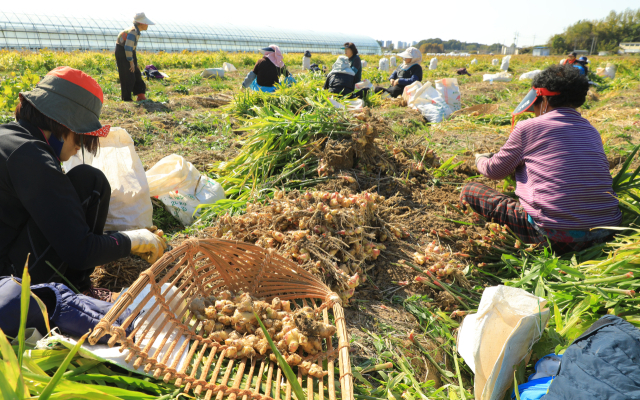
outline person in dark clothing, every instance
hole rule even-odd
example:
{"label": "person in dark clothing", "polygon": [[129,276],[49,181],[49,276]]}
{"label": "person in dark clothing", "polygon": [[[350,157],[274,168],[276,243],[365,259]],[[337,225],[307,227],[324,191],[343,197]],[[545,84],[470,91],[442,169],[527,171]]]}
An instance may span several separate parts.
{"label": "person in dark clothing", "polygon": [[121,86],[121,95],[123,101],[132,101],[132,93],[137,96],[137,101],[146,100],[146,84],[144,83],[140,69],[138,65],[136,50],[141,31],[146,31],[149,25],[154,25],[154,23],[146,17],[144,13],[137,13],[134,18],[133,26],[124,30],[119,34],[116,42],[115,55]]}
{"label": "person in dark clothing", "polygon": [[350,42],[346,42],[344,45],[345,54],[349,61],[351,67],[355,73],[354,78],[354,82],[357,83],[362,80],[362,61],[358,55],[358,51],[354,43]]}
{"label": "person in dark clothing", "polygon": [[584,69],[584,75],[587,75],[588,77],[589,71],[588,66],[589,62],[587,58],[588,57],[582,56],[577,60],[576,64],[580,64]]}
{"label": "person in dark clothing", "polygon": [[354,90],[355,86],[354,78],[355,72],[350,68],[349,59],[345,56],[339,56],[333,66],[332,70],[328,75],[324,85],[324,89],[328,89],[330,93],[335,93],[345,95],[351,94]]}
{"label": "person in dark clothing", "polygon": [[[272,45],[260,50],[264,57],[258,60],[252,71],[246,77],[242,85],[244,87],[267,92],[271,92],[275,91],[275,84],[279,82],[281,76],[288,77],[290,76],[283,59],[282,53],[277,45]],[[253,84],[255,80],[255,86]]]}
{"label": "person in dark clothing", "polygon": [[99,146],[99,137],[108,136],[110,125],[101,126],[99,120],[103,99],[103,91],[94,79],[81,71],[66,67],[58,67],[48,73],[32,91],[20,93],[20,101],[15,111],[16,122],[0,125],[0,275],[22,275],[21,270],[27,260],[32,283],[61,282],[70,283],[81,291],[91,290],[89,277],[95,267],[131,254],[139,255],[150,262],[155,262],[166,249],[165,240],[145,229],[103,234],[111,193],[109,184],[103,172],[88,165],[78,166],[64,175],[60,162],[66,161],[80,150],[96,154]]}
{"label": "person in dark clothing", "polygon": [[417,49],[413,47],[409,47],[403,52],[398,55],[404,59],[404,63],[397,69],[393,73],[390,78],[391,86],[385,89],[381,87],[376,87],[374,91],[378,92],[385,91],[389,93],[391,97],[397,97],[402,95],[404,88],[416,81],[421,81],[422,79],[423,71],[420,63],[422,59],[422,53]]}

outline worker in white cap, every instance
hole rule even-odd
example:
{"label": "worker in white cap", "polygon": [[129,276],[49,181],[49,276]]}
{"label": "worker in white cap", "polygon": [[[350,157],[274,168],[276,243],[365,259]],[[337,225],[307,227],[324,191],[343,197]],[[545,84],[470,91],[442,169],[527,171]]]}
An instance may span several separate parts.
{"label": "worker in white cap", "polygon": [[125,101],[132,101],[132,93],[137,96],[137,101],[146,100],[146,86],[142,78],[142,75],[137,63],[136,49],[138,41],[142,31],[146,31],[149,25],[155,25],[152,21],[147,18],[144,12],[140,12],[135,15],[133,22],[133,26],[122,31],[118,36],[116,44],[115,55],[120,79],[122,100]]}

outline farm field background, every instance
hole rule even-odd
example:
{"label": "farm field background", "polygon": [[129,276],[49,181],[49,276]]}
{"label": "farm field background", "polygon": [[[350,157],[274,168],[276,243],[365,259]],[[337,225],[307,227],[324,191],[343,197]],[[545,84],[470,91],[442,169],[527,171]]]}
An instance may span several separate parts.
{"label": "farm field background", "polygon": [[[368,110],[359,121],[329,105],[327,92],[321,90],[325,78],[301,71],[302,54],[285,54],[285,62],[299,83],[271,95],[240,90],[240,84],[260,56],[256,54],[194,53],[138,54],[139,66],[152,64],[171,78],[148,81],[147,102],[123,103],[112,53],[0,52],[0,121],[8,123],[19,92],[30,88],[49,70],[64,64],[85,71],[99,82],[106,94],[101,122],[128,130],[146,170],[168,154],[177,153],[223,184],[231,201],[222,208],[207,208],[198,224],[186,228],[155,202],[154,223],[165,231],[174,247],[191,236],[235,238],[270,246],[264,237],[244,234],[233,229],[246,210],[283,198],[297,199],[307,190],[356,195],[367,191],[386,198],[375,217],[385,221],[361,243],[376,245],[379,255],[364,251],[359,264],[321,259],[314,252],[305,266],[341,291],[339,271],[360,275],[347,312],[357,399],[472,398],[473,374],[456,353],[456,330],[465,315],[476,309],[484,287],[504,283],[529,290],[554,304],[552,320],[529,361],[517,369],[519,383],[539,357],[564,348],[599,315],[611,311],[640,326],[634,294],[639,284],[612,278],[610,290],[596,291],[585,281],[605,273],[620,276],[637,271],[638,233],[628,230],[614,243],[570,257],[558,258],[543,249],[528,249],[494,230],[456,206],[462,184],[472,179],[510,192],[511,182],[493,182],[476,175],[473,153],[498,152],[511,130],[511,112],[531,87],[531,80],[518,81],[520,74],[557,63],[561,57],[512,56],[509,70],[514,79],[507,83],[482,82],[482,74],[499,72],[490,60],[501,56],[477,56],[478,65],[469,65],[473,57],[441,57],[437,70],[428,70],[428,58],[423,59],[424,82],[457,77],[464,107],[487,103],[500,107],[494,114],[456,117],[439,124],[428,124],[419,113],[402,106],[400,100],[367,97]],[[593,57],[589,67],[592,71],[611,62],[618,66],[615,80],[591,76],[599,86],[591,90],[581,113],[599,130],[613,175],[640,166],[637,157],[623,165],[627,156],[640,141],[640,57]],[[92,277],[96,286],[118,291],[130,285],[148,265],[134,256],[98,268]],[[414,253],[424,254],[434,240],[450,257],[442,263],[458,265],[457,272],[427,279],[429,262],[419,263]],[[296,139],[270,151],[278,157],[250,161],[257,164],[248,168],[247,153],[260,137],[288,136]],[[110,385],[142,393],[149,398],[178,396],[172,387],[147,378],[148,386],[133,379]],[[353,129],[363,123],[374,127],[375,138],[359,147],[356,139],[340,136],[338,126]],[[389,73],[377,71],[379,56],[362,56],[368,63],[362,77],[386,86]],[[203,69],[221,67],[223,62],[233,63],[239,71],[226,74],[224,78],[204,79],[199,76]],[[83,371],[115,377],[131,374],[101,363]],[[632,217],[636,211],[635,187],[624,188]],[[312,62],[330,67],[336,56],[313,55]],[[609,255],[627,260],[616,269],[608,270]],[[372,366],[391,362],[393,367],[377,372],[370,371]],[[295,258],[293,249],[275,244],[276,250]],[[455,76],[455,70],[465,66],[472,76]],[[87,363],[77,356],[71,366],[78,369]],[[316,171],[325,164],[331,172],[324,176]],[[288,128],[274,128],[266,122],[277,121]],[[48,372],[58,365],[47,360]],[[569,271],[566,278],[553,270]],[[313,155],[302,159],[302,150]],[[89,377],[85,382],[101,382]]]}

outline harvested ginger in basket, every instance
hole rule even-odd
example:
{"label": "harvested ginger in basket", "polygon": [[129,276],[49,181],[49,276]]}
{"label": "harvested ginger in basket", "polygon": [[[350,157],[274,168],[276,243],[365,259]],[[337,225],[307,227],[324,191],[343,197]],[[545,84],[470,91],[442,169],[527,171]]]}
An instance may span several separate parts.
{"label": "harvested ginger in basket", "polygon": [[240,293],[236,295],[226,290],[208,297],[198,296],[191,299],[189,303],[192,318],[202,321],[204,334],[219,343],[227,346],[225,356],[231,358],[251,358],[259,355],[264,356],[268,354],[272,361],[277,361],[254,314],[254,310],[259,316],[276,346],[290,366],[298,366],[303,374],[320,379],[328,373],[316,364],[302,360],[307,356],[314,356],[323,351],[322,339],[330,340],[336,332],[336,327],[319,320],[317,315],[311,307],[304,307],[293,312],[289,301],[274,298],[271,303],[253,297],[247,293]]}

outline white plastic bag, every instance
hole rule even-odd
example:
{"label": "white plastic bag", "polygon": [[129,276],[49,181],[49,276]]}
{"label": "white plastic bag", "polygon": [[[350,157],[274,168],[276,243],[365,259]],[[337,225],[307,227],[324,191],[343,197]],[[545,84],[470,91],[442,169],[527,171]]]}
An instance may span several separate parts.
{"label": "white plastic bag", "polygon": [[438,61],[435,57],[430,60],[429,70],[433,70],[437,69],[437,65]]}
{"label": "white plastic bag", "polygon": [[419,105],[433,104],[432,100],[435,98],[441,97],[440,93],[434,88],[431,82],[427,82],[412,93],[411,97],[407,101],[407,105],[410,107],[415,108]]}
{"label": "white plastic bag", "polygon": [[389,60],[390,62],[390,67],[396,67],[397,65],[396,57],[395,56],[391,56]]}
{"label": "white plastic bag", "polygon": [[512,79],[512,75],[506,72],[499,72],[501,73],[491,74],[484,74],[483,77],[483,81],[500,82],[510,82]]}
{"label": "white plastic bag", "polygon": [[[125,129],[112,127],[107,137],[101,137],[99,151],[95,157],[85,151],[85,163],[90,165],[102,171],[105,175],[111,187],[111,196],[107,218],[105,225],[105,231],[119,231],[140,229],[152,226],[152,206],[149,187],[143,166],[135,150],[133,140]],[[82,164],[82,153],[79,152],[63,164],[67,172],[76,166]]]}
{"label": "white plastic bag", "polygon": [[510,60],[511,56],[509,55],[504,57],[503,57],[500,69],[504,71],[508,71]]}
{"label": "white plastic bag", "polygon": [[355,88],[359,90],[361,89],[365,89],[372,88],[373,86],[371,82],[367,79],[364,80],[355,84]]}
{"label": "white plastic bag", "polygon": [[499,60],[497,59],[492,59],[492,64],[493,66],[497,66],[499,64]]}
{"label": "white plastic bag", "polygon": [[477,65],[478,63],[477,59],[473,59],[470,64],[471,65]]}
{"label": "white plastic bag", "polygon": [[550,316],[549,310],[545,306],[547,301],[518,288],[503,286],[485,288],[477,313],[468,315],[459,330],[458,343],[458,351],[475,375],[474,384],[475,400],[501,400],[506,390],[513,387],[513,368],[525,358],[534,344],[539,340]]}
{"label": "white plastic bag", "polygon": [[616,65],[608,62],[605,68],[597,68],[595,73],[599,76],[604,77],[615,79],[615,76],[617,69]]}
{"label": "white plastic bag", "polygon": [[456,78],[444,78],[435,82],[436,89],[441,96],[454,112],[461,109],[461,96],[459,87],[458,82]]}
{"label": "white plastic bag", "polygon": [[362,68],[366,68],[368,64],[367,65],[367,61],[363,60],[361,61],[362,67]]}
{"label": "white plastic bag", "polygon": [[225,72],[233,72],[237,71],[236,67],[232,64],[227,62],[224,62],[222,67]]}
{"label": "white plastic bag", "polygon": [[180,221],[185,226],[192,224],[199,213],[195,213],[198,205],[203,204],[212,204],[217,201],[225,198],[224,191],[220,184],[205,175],[201,175],[199,171],[189,162],[179,155],[173,154],[162,159],[146,172],[147,179],[149,183],[150,195],[157,198],[164,204],[166,209]]}
{"label": "white plastic bag", "polygon": [[309,70],[311,65],[311,58],[309,57],[303,56],[302,61],[302,66],[303,70]]}
{"label": "white plastic bag", "polygon": [[383,58],[379,60],[379,70],[382,71],[389,71],[389,60],[385,58]]}
{"label": "white plastic bag", "polygon": [[429,122],[433,123],[437,123],[441,122],[447,118],[453,111],[449,105],[445,101],[442,97],[438,97],[431,99],[431,104],[422,104],[415,106],[427,120]]}
{"label": "white plastic bag", "polygon": [[210,69],[206,69],[201,73],[201,77],[205,78],[214,77],[220,77],[220,78],[224,77],[225,70],[222,68],[208,68]]}
{"label": "white plastic bag", "polygon": [[534,71],[527,72],[522,74],[519,78],[519,80],[533,79],[535,76],[542,72],[542,70],[532,70]]}
{"label": "white plastic bag", "polygon": [[422,83],[420,81],[416,81],[411,84],[404,87],[402,95],[403,100],[408,104],[410,103],[414,96],[417,91],[422,87]]}

